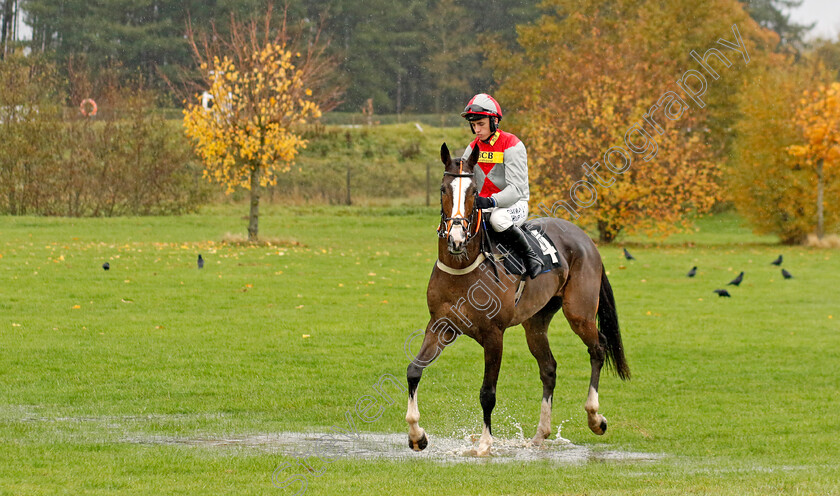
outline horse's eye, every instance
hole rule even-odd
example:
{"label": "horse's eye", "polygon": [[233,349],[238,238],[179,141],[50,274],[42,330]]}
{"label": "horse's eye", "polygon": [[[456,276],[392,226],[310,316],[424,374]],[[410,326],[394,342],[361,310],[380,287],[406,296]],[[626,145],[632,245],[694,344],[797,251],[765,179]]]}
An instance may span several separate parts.
{"label": "horse's eye", "polygon": [[445,193],[445,189],[446,188],[442,187],[440,189],[441,194],[444,194]]}

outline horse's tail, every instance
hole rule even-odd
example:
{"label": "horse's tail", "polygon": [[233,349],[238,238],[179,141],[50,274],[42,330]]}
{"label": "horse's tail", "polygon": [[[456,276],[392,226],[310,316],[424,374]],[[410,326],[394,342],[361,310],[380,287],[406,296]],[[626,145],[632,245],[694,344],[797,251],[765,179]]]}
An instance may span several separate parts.
{"label": "horse's tail", "polygon": [[623,380],[630,379],[630,371],[624,353],[613,291],[602,265],[599,305],[597,313],[599,331],[605,338],[606,365],[613,367],[618,376]]}

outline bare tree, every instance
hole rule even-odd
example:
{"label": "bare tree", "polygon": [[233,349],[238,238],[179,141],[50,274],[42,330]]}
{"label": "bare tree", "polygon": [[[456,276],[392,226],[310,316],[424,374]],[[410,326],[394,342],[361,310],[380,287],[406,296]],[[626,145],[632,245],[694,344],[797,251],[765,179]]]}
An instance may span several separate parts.
{"label": "bare tree", "polygon": [[[190,21],[187,26],[187,38],[197,67],[212,67],[214,58],[228,56],[239,66],[249,55],[268,43],[284,46],[302,55],[294,61],[296,68],[302,71],[305,85],[313,91],[313,99],[322,112],[328,112],[340,104],[346,87],[338,73],[339,59],[328,52],[329,40],[323,38],[326,14],[316,23],[306,20],[290,24],[288,17],[288,5],[283,11],[279,26],[274,26],[275,15],[272,3],[268,3],[265,13],[246,21],[239,20],[232,12],[229,22],[229,36],[220,35],[213,22],[209,32],[199,32],[194,29]],[[204,91],[212,85],[214,75],[204,72],[196,77],[183,77],[184,87],[175,90],[187,98],[191,98],[198,92]]]}

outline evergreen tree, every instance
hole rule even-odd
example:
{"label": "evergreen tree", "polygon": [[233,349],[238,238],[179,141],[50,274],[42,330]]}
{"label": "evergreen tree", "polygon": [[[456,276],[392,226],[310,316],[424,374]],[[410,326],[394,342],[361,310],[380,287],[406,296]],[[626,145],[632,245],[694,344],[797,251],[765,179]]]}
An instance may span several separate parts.
{"label": "evergreen tree", "polygon": [[801,6],[803,0],[740,0],[751,17],[760,25],[773,31],[780,36],[780,49],[784,49],[797,51],[801,49],[804,42],[803,37],[816,23],[805,25],[798,24],[791,21],[789,14],[784,13],[782,9],[789,9]]}
{"label": "evergreen tree", "polygon": [[[441,0],[288,0],[286,13],[289,25],[300,31],[302,38],[321,29],[330,43],[329,53],[341,59],[340,69],[347,89],[341,110],[356,111],[372,97],[376,113],[429,112],[449,112],[456,109],[475,92],[494,90],[492,72],[484,66],[484,54],[497,43],[515,40],[517,23],[529,22],[538,16],[537,0],[524,0],[518,3]],[[244,19],[263,11],[267,0],[51,0],[14,0],[21,2],[33,31],[32,49],[53,53],[59,67],[66,67],[69,61],[83,55],[91,71],[120,66],[124,78],[133,78],[140,74],[160,88],[167,88],[160,74],[173,81],[187,70],[196,71],[185,38],[188,22],[196,32],[210,31],[213,24],[223,37],[232,13]],[[283,9],[275,9],[275,16],[283,17]]]}

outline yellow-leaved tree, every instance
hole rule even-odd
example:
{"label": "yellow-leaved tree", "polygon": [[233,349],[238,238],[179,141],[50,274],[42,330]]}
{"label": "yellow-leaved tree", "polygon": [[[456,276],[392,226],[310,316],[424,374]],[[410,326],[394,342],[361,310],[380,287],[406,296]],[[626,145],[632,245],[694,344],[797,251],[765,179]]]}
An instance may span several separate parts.
{"label": "yellow-leaved tree", "polygon": [[[735,118],[732,108],[733,94],[745,76],[739,72],[747,65],[747,55],[715,44],[720,37],[748,46],[750,63],[755,63],[769,40],[735,0],[697,0],[688,5],[650,0],[545,0],[541,6],[547,13],[533,25],[519,28],[519,54],[500,50],[488,55],[502,83],[498,97],[509,109],[506,118],[529,149],[529,172],[532,189],[531,211],[537,215],[559,216],[597,230],[600,242],[612,242],[619,233],[637,231],[666,234],[694,214],[708,211],[719,198],[721,169],[729,136],[727,129]],[[694,57],[706,57],[714,66],[718,79],[707,76],[702,108],[673,82],[701,65]],[[684,29],[685,18],[693,18],[689,34]],[[710,46],[716,46],[721,50],[704,56]]]}
{"label": "yellow-leaved tree", "polygon": [[[834,82],[830,84],[824,84],[814,91],[805,91],[796,112],[795,122],[802,130],[804,144],[794,144],[787,148],[788,153],[797,158],[799,163],[812,173],[816,181],[816,228],[818,239],[823,237],[825,225],[824,219],[825,193],[827,178],[834,185],[840,163],[840,83]],[[835,211],[830,217],[835,223],[839,213]],[[836,210],[837,204],[835,200],[832,205]]]}
{"label": "yellow-leaved tree", "polygon": [[[826,85],[819,91],[820,83],[832,79],[831,74],[815,60],[802,59],[796,63],[792,57],[777,54],[766,67],[751,73],[749,81],[740,92],[737,107],[742,116],[735,127],[737,138],[734,142],[732,159],[726,174],[730,197],[740,213],[750,222],[757,233],[778,235],[783,244],[800,244],[811,233],[840,225],[840,209],[831,207],[838,204],[818,198],[840,199],[840,175],[830,152],[831,135],[821,133],[830,130],[832,119],[837,124],[836,116],[821,115],[824,106],[828,112],[831,98],[825,93]],[[819,158],[825,163],[820,166]]]}
{"label": "yellow-leaved tree", "polygon": [[196,151],[204,165],[204,177],[225,186],[227,194],[240,187],[250,190],[249,241],[258,241],[258,230],[260,192],[263,187],[276,184],[278,175],[289,170],[300,149],[306,147],[306,141],[296,131],[296,127],[320,116],[323,106],[332,107],[338,98],[334,88],[321,95],[312,95],[324,82],[334,64],[324,53],[324,44],[318,44],[317,36],[311,40],[303,54],[294,50],[287,34],[285,18],[281,30],[273,32],[270,25],[272,15],[270,7],[262,24],[255,20],[243,25],[232,18],[229,41],[219,44],[217,33],[198,42],[190,30],[189,38],[210,97],[197,95],[184,111],[185,132],[192,140]]}

